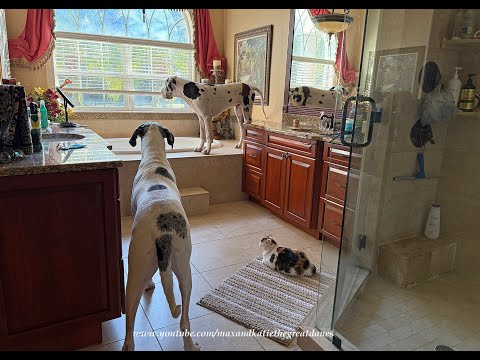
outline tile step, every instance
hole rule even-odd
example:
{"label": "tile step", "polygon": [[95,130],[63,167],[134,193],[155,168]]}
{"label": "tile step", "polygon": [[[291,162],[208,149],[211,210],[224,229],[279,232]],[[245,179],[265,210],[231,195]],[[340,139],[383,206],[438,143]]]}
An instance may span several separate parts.
{"label": "tile step", "polygon": [[208,213],[209,207],[209,192],[201,187],[190,187],[188,188],[183,188],[179,189],[181,197],[182,204],[184,208],[187,215],[190,216],[204,214]]}

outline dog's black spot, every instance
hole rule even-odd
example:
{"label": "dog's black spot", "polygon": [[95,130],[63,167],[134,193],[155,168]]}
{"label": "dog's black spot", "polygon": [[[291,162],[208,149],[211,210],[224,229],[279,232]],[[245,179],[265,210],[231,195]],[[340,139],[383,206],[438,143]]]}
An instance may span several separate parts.
{"label": "dog's black spot", "polygon": [[304,100],[302,104],[302,106],[305,106],[307,100],[310,96],[310,88],[306,86],[302,86],[302,90],[304,95]]}
{"label": "dog's black spot", "polygon": [[185,238],[187,235],[187,228],[186,221],[182,214],[175,212],[171,211],[166,213],[160,214],[157,219],[157,226],[160,231],[165,232],[171,232],[175,231],[180,238]]}
{"label": "dog's black spot", "polygon": [[214,87],[214,91],[216,92],[216,87]]}
{"label": "dog's black spot", "polygon": [[244,108],[246,112],[249,112],[249,107],[247,106]]}
{"label": "dog's black spot", "polygon": [[213,95],[216,95],[216,92],[214,92]]}
{"label": "dog's black spot", "polygon": [[174,178],[169,172],[166,168],[162,167],[158,167],[155,171],[155,174],[157,174],[165,177],[169,179],[174,182],[175,182]]}
{"label": "dog's black spot", "polygon": [[253,92],[251,96],[252,103],[255,99],[255,92]]}
{"label": "dog's black spot", "polygon": [[161,185],[155,185],[151,186],[148,190],[148,192],[158,190],[165,190],[166,188],[166,186],[159,184]]}
{"label": "dog's black spot", "polygon": [[242,83],[242,91],[240,95],[241,95],[248,98],[251,89],[250,86],[244,83]]}
{"label": "dog's black spot", "polygon": [[295,91],[299,91],[299,87],[297,87],[296,86]]}
{"label": "dog's black spot", "polygon": [[249,97],[247,96],[243,96],[243,100],[244,106],[247,106],[249,103]]}
{"label": "dog's black spot", "polygon": [[189,82],[184,85],[183,92],[185,96],[191,99],[195,99],[200,96],[201,96],[198,86],[193,82]]}
{"label": "dog's black spot", "polygon": [[326,95],[322,94],[322,98],[323,97]]}
{"label": "dog's black spot", "polygon": [[170,259],[171,254],[172,242],[172,234],[163,234],[155,240],[156,246],[158,266],[160,271],[166,271],[168,267]]}
{"label": "dog's black spot", "polygon": [[273,253],[270,258],[270,262],[274,263],[273,262],[275,258],[275,256]]}
{"label": "dog's black spot", "polygon": [[202,92],[206,91],[204,89],[200,89],[201,93]]}
{"label": "dog's black spot", "polygon": [[229,102],[232,102],[232,99],[230,99]]}
{"label": "dog's black spot", "polygon": [[323,104],[323,102],[321,101],[319,101],[319,104]]}
{"label": "dog's black spot", "polygon": [[226,91],[229,93],[230,95],[230,91]]}

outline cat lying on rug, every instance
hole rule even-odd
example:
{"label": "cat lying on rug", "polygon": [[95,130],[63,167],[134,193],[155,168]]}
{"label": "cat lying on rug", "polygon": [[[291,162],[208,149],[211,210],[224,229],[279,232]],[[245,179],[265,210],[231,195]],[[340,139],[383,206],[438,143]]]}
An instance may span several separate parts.
{"label": "cat lying on rug", "polygon": [[299,276],[313,276],[316,272],[316,267],[312,264],[310,262],[304,253],[300,251],[278,246],[275,240],[270,235],[261,239],[259,244],[263,251],[263,258],[262,263],[277,271],[288,275]]}

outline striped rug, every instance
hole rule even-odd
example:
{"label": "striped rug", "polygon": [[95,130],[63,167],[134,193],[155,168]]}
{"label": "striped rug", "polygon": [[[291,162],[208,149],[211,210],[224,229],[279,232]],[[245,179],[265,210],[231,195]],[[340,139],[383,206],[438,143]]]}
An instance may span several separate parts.
{"label": "striped rug", "polygon": [[335,281],[335,272],[322,265],[321,274],[317,273],[314,277],[295,277],[282,274],[261,263],[261,257],[253,260],[242,269],[225,280],[216,288],[199,300],[197,304],[216,312],[254,331],[259,335],[268,337],[286,346],[294,339],[297,328],[318,300],[318,294],[322,295]]}

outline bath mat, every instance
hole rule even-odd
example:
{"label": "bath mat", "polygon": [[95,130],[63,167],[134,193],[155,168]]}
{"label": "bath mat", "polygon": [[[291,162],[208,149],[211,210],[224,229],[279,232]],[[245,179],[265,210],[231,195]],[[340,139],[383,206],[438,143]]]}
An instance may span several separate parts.
{"label": "bath mat", "polygon": [[256,333],[270,338],[286,346],[294,339],[297,328],[316,303],[319,291],[321,295],[335,282],[335,274],[332,269],[322,266],[321,272],[312,277],[294,277],[282,274],[264,265],[259,257],[250,262],[242,269],[225,280],[208,294],[201,298],[197,304],[207,308],[248,328],[253,329]]}

